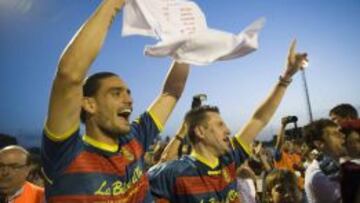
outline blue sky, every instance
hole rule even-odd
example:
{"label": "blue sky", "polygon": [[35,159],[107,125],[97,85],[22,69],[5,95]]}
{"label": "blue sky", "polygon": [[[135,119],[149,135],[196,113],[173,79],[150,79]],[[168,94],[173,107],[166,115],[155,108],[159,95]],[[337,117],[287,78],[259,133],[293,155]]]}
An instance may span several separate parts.
{"label": "blue sky", "polygon": [[[260,48],[255,52],[243,58],[224,62],[218,62],[209,66],[192,68],[185,91],[165,129],[164,134],[174,134],[184,114],[190,106],[192,95],[199,93],[209,94],[207,103],[219,106],[223,117],[234,134],[251,115],[254,110],[269,92],[282,70],[290,41],[296,36],[298,43],[298,50],[308,52],[310,64],[306,72],[309,86],[314,118],[326,117],[329,109],[337,104],[345,102],[353,104],[358,108],[360,107],[360,93],[359,89],[360,65],[360,1],[356,0],[227,0],[220,1],[207,0],[196,0],[206,16],[209,27],[237,33],[254,20],[263,16],[268,20],[260,36]],[[26,139],[31,137],[31,143],[38,143],[46,114],[50,87],[61,52],[78,28],[99,4],[100,0],[0,0],[0,90],[1,94],[0,111],[0,132],[16,135],[24,143]],[[104,70],[116,72],[124,78],[132,90],[134,101],[133,119],[147,108],[159,93],[166,73],[171,62],[170,58],[152,58],[143,55],[144,45],[156,43],[153,39],[137,36],[121,37],[122,14],[120,14],[114,23],[103,48],[91,69],[91,73]],[[300,126],[308,122],[304,92],[300,75],[298,74],[289,88],[277,112],[260,137],[268,140],[278,126],[281,117],[287,115],[298,115]]]}

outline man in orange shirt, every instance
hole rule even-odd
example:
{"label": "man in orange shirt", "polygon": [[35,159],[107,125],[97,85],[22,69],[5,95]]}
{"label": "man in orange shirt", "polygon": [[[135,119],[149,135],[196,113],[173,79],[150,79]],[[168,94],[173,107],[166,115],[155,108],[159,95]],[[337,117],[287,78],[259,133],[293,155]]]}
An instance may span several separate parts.
{"label": "man in orange shirt", "polygon": [[301,157],[297,151],[296,152],[294,144],[292,141],[288,140],[285,141],[285,129],[288,123],[288,117],[284,117],[282,120],[282,124],[280,130],[278,134],[274,157],[275,158],[274,167],[278,169],[289,170],[293,172],[297,175],[298,185],[300,189],[303,189],[304,181],[303,177],[301,175],[301,171],[303,171],[303,169]]}
{"label": "man in orange shirt", "polygon": [[44,192],[43,188],[36,186],[31,183],[26,181],[26,179],[30,170],[30,160],[29,153],[23,148],[19,146],[12,145],[4,148],[0,150],[0,203],[37,203],[44,202]]}

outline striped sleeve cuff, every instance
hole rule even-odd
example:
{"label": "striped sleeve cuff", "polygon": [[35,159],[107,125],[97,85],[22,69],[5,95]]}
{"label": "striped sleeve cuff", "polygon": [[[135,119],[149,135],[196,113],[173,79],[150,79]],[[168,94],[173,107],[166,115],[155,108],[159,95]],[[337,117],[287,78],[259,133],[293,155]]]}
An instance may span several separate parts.
{"label": "striped sleeve cuff", "polygon": [[250,146],[243,141],[242,140],[240,136],[236,135],[235,134],[235,139],[238,143],[244,150],[247,154],[249,156],[252,154]]}
{"label": "striped sleeve cuff", "polygon": [[45,135],[51,140],[55,142],[60,142],[65,140],[71,136],[77,129],[79,129],[80,124],[78,123],[64,133],[60,135],[54,134],[56,133],[51,132],[47,125],[45,125],[44,130],[45,131]]}
{"label": "striped sleeve cuff", "polygon": [[162,132],[164,128],[164,127],[159,120],[155,114],[156,113],[151,112],[153,111],[148,110],[148,112],[150,116],[154,122],[159,131]]}

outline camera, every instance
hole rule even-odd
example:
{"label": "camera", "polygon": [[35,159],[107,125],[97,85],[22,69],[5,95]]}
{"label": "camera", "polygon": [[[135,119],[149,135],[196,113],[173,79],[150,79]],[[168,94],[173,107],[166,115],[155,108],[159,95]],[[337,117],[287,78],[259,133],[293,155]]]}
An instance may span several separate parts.
{"label": "camera", "polygon": [[301,139],[303,137],[302,134],[302,129],[300,128],[298,128],[297,123],[298,119],[297,116],[287,116],[282,118],[282,124],[285,125],[291,123],[293,123],[295,128],[289,129],[285,131],[286,139],[292,140]]}
{"label": "camera", "polygon": [[289,123],[296,123],[298,120],[297,116],[287,116],[282,118],[282,123],[286,124]]}
{"label": "camera", "polygon": [[193,98],[191,106],[191,109],[197,108],[201,106],[203,101],[206,101],[207,97],[207,95],[205,94],[196,94],[198,95],[194,95]]}

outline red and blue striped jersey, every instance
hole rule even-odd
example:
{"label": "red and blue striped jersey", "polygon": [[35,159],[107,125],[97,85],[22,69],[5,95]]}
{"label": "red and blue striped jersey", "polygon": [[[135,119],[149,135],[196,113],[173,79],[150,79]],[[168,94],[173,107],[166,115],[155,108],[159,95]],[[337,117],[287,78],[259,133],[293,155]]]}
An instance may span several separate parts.
{"label": "red and blue striped jersey", "polygon": [[150,180],[151,190],[152,193],[157,200],[157,202],[197,202],[202,203],[225,202],[239,202],[239,197],[237,188],[236,173],[236,169],[248,158],[248,154],[238,142],[239,141],[234,141],[234,146],[229,153],[219,157],[219,162],[215,167],[205,163],[199,155],[193,152],[190,156],[184,156],[178,160],[167,162],[154,166],[148,171]]}
{"label": "red and blue striped jersey", "polygon": [[61,141],[54,140],[50,133],[45,127],[42,143],[42,158],[44,167],[44,171],[50,181],[46,185],[46,198],[48,202],[59,202],[63,203],[82,202],[112,203],[133,202],[151,202],[153,199],[150,193],[148,177],[144,170],[144,154],[158,134],[160,129],[155,123],[155,121],[149,113],[143,113],[139,119],[131,124],[131,130],[129,134],[119,136],[119,143],[118,150],[113,151],[103,143],[97,141],[86,135],[80,137],[78,129],[67,138]]}

